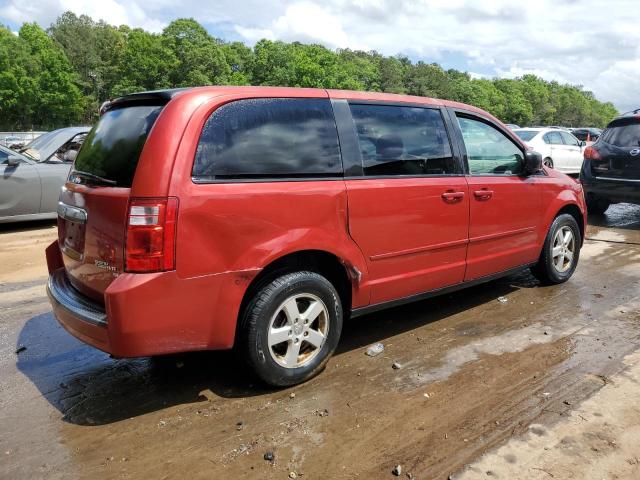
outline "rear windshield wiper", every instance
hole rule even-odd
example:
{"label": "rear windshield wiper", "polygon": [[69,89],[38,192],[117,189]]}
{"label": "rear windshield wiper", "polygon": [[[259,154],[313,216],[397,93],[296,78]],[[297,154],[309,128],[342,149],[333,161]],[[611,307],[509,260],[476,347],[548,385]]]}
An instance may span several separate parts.
{"label": "rear windshield wiper", "polygon": [[72,176],[76,176],[90,181],[106,185],[117,185],[116,181],[109,179],[87,172],[74,170],[71,174]]}

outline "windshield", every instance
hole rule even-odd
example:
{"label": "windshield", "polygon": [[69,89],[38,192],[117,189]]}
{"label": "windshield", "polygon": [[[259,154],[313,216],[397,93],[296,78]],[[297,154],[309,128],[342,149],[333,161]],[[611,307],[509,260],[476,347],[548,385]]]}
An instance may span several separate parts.
{"label": "windshield", "polygon": [[606,130],[602,137],[605,142],[618,147],[636,147],[640,146],[640,123],[633,123],[635,124],[630,124],[618,126],[613,126]]}
{"label": "windshield", "polygon": [[86,173],[90,175],[76,178],[90,182],[89,176],[100,177],[114,182],[117,187],[131,187],[140,154],[149,133],[163,107],[144,105],[117,109],[106,112],[88,135],[75,161],[74,171]]}
{"label": "windshield", "polygon": [[55,130],[44,134],[38,137],[26,145],[21,151],[21,152],[30,157],[36,160],[40,160],[40,150],[46,150],[48,146],[54,142],[59,141],[59,136],[62,130]]}
{"label": "windshield", "polygon": [[536,136],[539,132],[534,130],[519,130],[514,132],[521,140],[526,141],[524,142],[529,141]]}

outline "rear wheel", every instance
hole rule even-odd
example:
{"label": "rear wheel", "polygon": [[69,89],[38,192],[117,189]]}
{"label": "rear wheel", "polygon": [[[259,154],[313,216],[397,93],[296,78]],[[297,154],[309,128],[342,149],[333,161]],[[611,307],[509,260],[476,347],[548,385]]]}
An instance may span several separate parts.
{"label": "rear wheel", "polygon": [[586,200],[588,213],[590,214],[601,215],[605,213],[611,204],[610,201],[604,198],[592,195],[588,195]]}
{"label": "rear wheel", "polygon": [[554,168],[554,164],[552,159],[548,157],[543,160],[543,165],[549,168]]}
{"label": "rear wheel", "polygon": [[343,315],[341,302],[334,286],[324,277],[314,272],[303,271],[283,275],[264,285],[249,302],[244,312],[241,345],[250,368],[265,382],[274,386],[287,386],[304,382],[320,372],[336,348],[341,332]]}
{"label": "rear wheel", "polygon": [[573,275],[578,263],[582,241],[579,227],[574,217],[568,214],[562,214],[557,217],[552,224],[546,237],[541,255],[538,262],[532,269],[532,273],[544,284],[557,284],[565,282]]}

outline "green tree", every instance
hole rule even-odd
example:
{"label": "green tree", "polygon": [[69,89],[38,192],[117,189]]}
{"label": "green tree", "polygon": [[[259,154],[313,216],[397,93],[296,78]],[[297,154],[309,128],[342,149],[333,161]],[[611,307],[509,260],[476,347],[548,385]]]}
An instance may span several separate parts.
{"label": "green tree", "polygon": [[376,91],[380,91],[380,73],[378,67],[371,54],[361,51],[356,51],[346,49],[338,51],[339,61],[344,72],[353,82],[354,86],[350,88],[357,90]]}
{"label": "green tree", "polygon": [[125,35],[118,29],[109,25],[102,21],[96,22],[86,15],[78,16],[71,12],[64,12],[48,30],[49,35],[64,49],[66,55],[78,76],[80,86],[86,99],[86,109],[83,115],[88,124],[96,118],[99,105],[111,96],[114,86],[118,80],[117,72],[125,46]]}
{"label": "green tree", "polygon": [[173,86],[209,85],[219,83],[226,83],[231,73],[231,68],[226,59],[221,43],[212,38],[204,28],[199,23],[192,19],[179,19],[170,23],[163,31],[162,35],[166,48],[170,49],[177,61],[177,65],[172,70],[169,75],[170,81]]}
{"label": "green tree", "polygon": [[407,92],[412,95],[441,98],[446,98],[450,97],[452,93],[449,81],[447,75],[441,67],[435,63],[429,64],[422,62],[416,64],[408,67],[405,81]]}
{"label": "green tree", "polygon": [[225,59],[230,69],[230,73],[227,79],[227,83],[233,85],[248,85],[252,84],[252,74],[253,64],[255,60],[255,56],[253,50],[240,42],[233,42],[231,43],[223,43],[221,46]]}
{"label": "green tree", "polygon": [[77,75],[74,71],[63,50],[35,23],[25,23],[19,31],[19,37],[24,41],[31,58],[33,81],[30,86],[32,101],[32,123],[41,127],[48,128],[58,125],[73,124],[79,121],[83,110],[84,102],[81,92],[77,85]]}
{"label": "green tree", "polygon": [[497,79],[493,81],[495,86],[504,96],[506,100],[505,104],[504,113],[501,114],[502,118],[506,118],[509,123],[515,123],[521,125],[530,125],[534,115],[532,106],[522,93],[521,81],[509,79]]}
{"label": "green tree", "polygon": [[166,46],[162,36],[149,33],[141,29],[134,29],[129,31],[124,31],[126,38],[126,44],[118,68],[119,80],[113,88],[112,95],[121,95],[141,91],[168,88],[176,86],[171,79],[180,63],[171,49]]}
{"label": "green tree", "polygon": [[331,50],[319,45],[262,40],[251,48],[239,42],[228,43],[213,37],[195,19],[178,19],[170,23],[160,35],[122,25],[117,27],[66,11],[46,32],[34,24],[24,24],[19,37],[0,26],[0,123],[6,128],[54,127],[95,120],[98,106],[103,100],[131,92],[182,86],[218,84],[243,85],[270,85],[363,90],[401,93],[455,100],[482,108],[506,122],[523,124],[560,124],[570,126],[603,126],[618,113],[612,104],[598,101],[592,93],[578,86],[549,82],[533,75],[512,79],[472,79],[468,73],[450,69],[445,71],[438,64],[419,61],[415,63],[403,56],[385,56],[375,51]]}
{"label": "green tree", "polygon": [[378,66],[380,79],[380,90],[384,92],[402,94],[407,92],[404,84],[404,79],[406,68],[406,64],[401,60],[395,57],[385,57],[374,52],[374,57]]}
{"label": "green tree", "polygon": [[32,124],[33,111],[36,100],[36,83],[33,75],[36,71],[36,66],[24,41],[16,36],[7,28],[0,26],[0,129],[7,130],[31,128]]}

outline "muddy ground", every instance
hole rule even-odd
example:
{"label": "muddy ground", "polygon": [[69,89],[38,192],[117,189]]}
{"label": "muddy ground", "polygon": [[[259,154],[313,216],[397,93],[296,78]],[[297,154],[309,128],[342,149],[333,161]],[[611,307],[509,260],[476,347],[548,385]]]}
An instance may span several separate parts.
{"label": "muddy ground", "polygon": [[[52,318],[44,290],[46,275],[43,248],[56,237],[53,223],[0,226],[0,479],[45,478],[157,478],[312,479],[393,478],[392,469],[401,464],[403,478],[440,479],[449,478],[640,478],[640,208],[618,204],[605,216],[592,219],[578,272],[568,284],[543,288],[526,272],[450,295],[351,320],[346,326],[338,352],[321,375],[304,385],[286,390],[270,390],[254,383],[231,353],[199,353],[159,359],[114,360],[70,337]],[[367,345],[383,341],[386,351],[375,359],[363,355]],[[265,452],[273,452],[274,461],[265,461]],[[391,369],[395,361],[403,368]]]}

